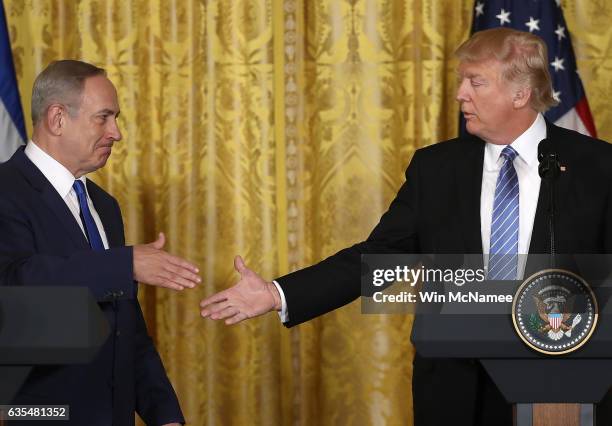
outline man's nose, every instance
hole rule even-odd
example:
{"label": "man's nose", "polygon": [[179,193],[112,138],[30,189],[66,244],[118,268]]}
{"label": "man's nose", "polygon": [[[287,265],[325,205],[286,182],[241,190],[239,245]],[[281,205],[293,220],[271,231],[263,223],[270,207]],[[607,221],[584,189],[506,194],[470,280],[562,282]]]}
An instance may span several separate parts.
{"label": "man's nose", "polygon": [[109,130],[109,136],[113,138],[115,141],[119,141],[122,139],[122,135],[117,122],[115,118],[112,123]]}
{"label": "man's nose", "polygon": [[457,87],[456,100],[459,102],[464,102],[469,100],[468,90],[467,89],[467,85],[469,84],[469,80],[467,79],[462,79],[460,83],[458,89]]}

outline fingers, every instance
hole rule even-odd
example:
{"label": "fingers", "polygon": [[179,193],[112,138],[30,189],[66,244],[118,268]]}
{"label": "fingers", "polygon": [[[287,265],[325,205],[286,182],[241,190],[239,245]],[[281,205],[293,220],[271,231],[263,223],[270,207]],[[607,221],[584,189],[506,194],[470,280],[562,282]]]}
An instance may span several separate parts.
{"label": "fingers", "polygon": [[158,280],[162,286],[171,285],[173,289],[175,286],[179,286],[181,290],[185,288],[194,288],[196,284],[194,281],[186,279],[174,273],[164,270],[159,273]]}
{"label": "fingers", "polygon": [[165,234],[162,232],[161,231],[158,235],[158,239],[152,243],[151,243],[154,248],[160,250],[162,249],[165,244]]}
{"label": "fingers", "polygon": [[225,319],[225,324],[230,325],[235,324],[244,320],[248,318],[248,315],[235,306],[231,306],[228,300],[215,304],[204,310],[202,310],[202,316],[205,317],[209,316],[213,320],[221,320]]}
{"label": "fingers", "polygon": [[239,309],[233,306],[228,306],[215,312],[211,313],[210,318],[214,320],[226,319],[227,318],[232,317],[239,313],[240,311]]}
{"label": "fingers", "polygon": [[179,257],[170,254],[163,250],[166,240],[164,232],[160,232],[157,239],[151,243],[143,245],[137,245],[133,247],[133,273],[136,280],[142,283],[158,286],[180,291],[186,288],[193,288],[201,282],[199,275],[199,268],[195,265]]}
{"label": "fingers", "polygon": [[153,274],[150,279],[146,283],[175,290],[180,291],[186,288],[192,288],[196,285],[191,281],[187,280],[172,272],[166,270],[162,268]]}
{"label": "fingers", "polygon": [[[209,317],[215,320],[225,318],[217,315],[222,311],[232,306],[230,301],[222,292],[215,295],[208,299],[202,301],[200,305],[203,309],[201,310],[201,314],[203,318]],[[232,314],[233,316],[238,310]]]}
{"label": "fingers", "polygon": [[195,273],[190,269],[181,266],[177,266],[174,264],[169,263],[164,266],[164,271],[170,275],[168,278],[185,287],[193,288],[201,282],[201,278]]}
{"label": "fingers", "polygon": [[168,278],[160,276],[153,280],[148,280],[150,281],[145,283],[150,284],[160,287],[162,287],[178,291],[182,291],[185,287],[174,281]]}
{"label": "fingers", "polygon": [[236,285],[209,297],[200,302],[201,312],[201,317],[217,320],[225,320],[226,324],[235,324],[248,318],[252,318],[274,310],[277,304],[274,296],[268,288],[268,284],[273,285],[265,282],[259,275],[248,268],[245,264],[241,256],[236,256],[234,260],[234,266],[237,272],[241,273],[241,278]]}
{"label": "fingers", "polygon": [[205,308],[210,305],[221,302],[227,300],[227,295],[226,291],[222,291],[203,300],[199,303],[201,308]]}
{"label": "fingers", "polygon": [[194,264],[183,259],[165,252],[163,252],[165,255],[165,259],[168,263],[180,268],[190,271],[194,274],[196,274],[199,272],[199,268]]}
{"label": "fingers", "polygon": [[247,315],[241,312],[240,312],[235,315],[225,320],[225,324],[228,325],[232,325],[240,322],[246,319],[249,319]]}
{"label": "fingers", "polygon": [[237,255],[234,260],[234,264],[235,270],[241,274],[242,276],[250,272],[250,270],[246,265],[243,260],[241,256]]}
{"label": "fingers", "polygon": [[186,288],[193,288],[201,282],[201,278],[197,273],[199,270],[196,266],[182,259],[168,254],[164,251],[153,249],[149,247],[144,251],[137,247],[134,247],[134,276],[137,281],[144,283],[179,290]]}
{"label": "fingers", "polygon": [[201,314],[204,318],[209,317],[214,320],[224,319],[235,315],[245,308],[240,301],[235,298],[231,288],[220,292],[205,299],[200,302]]}

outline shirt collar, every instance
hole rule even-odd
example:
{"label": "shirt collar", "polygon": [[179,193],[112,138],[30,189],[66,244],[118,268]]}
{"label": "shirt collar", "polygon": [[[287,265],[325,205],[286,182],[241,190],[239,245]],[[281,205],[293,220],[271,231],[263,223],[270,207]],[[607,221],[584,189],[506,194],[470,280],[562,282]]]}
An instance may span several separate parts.
{"label": "shirt collar", "polygon": [[[25,148],[25,154],[42,173],[63,199],[67,196],[72,188],[75,178],[69,170],[55,159],[43,150],[33,141],[29,140]],[[85,175],[79,178],[85,185],[87,189]]]}
{"label": "shirt collar", "polygon": [[[547,131],[545,119],[541,113],[538,113],[537,117],[529,128],[510,144],[518,153],[518,157],[530,167],[535,167],[538,163],[538,145],[541,140],[546,138]],[[487,163],[493,166],[497,165],[501,153],[506,145],[502,145],[487,143],[485,149],[485,155],[487,158]]]}

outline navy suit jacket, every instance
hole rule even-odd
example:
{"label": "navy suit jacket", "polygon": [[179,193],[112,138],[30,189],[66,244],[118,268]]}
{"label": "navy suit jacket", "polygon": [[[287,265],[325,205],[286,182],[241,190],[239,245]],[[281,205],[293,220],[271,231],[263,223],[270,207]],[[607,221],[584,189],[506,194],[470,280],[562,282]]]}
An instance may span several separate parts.
{"label": "navy suit jacket", "polygon": [[133,425],[135,410],[149,426],[184,421],[175,393],[167,377],[160,358],[147,331],[137,296],[137,285],[133,279],[133,256],[131,247],[125,247],[122,217],[116,200],[91,181],[87,181],[88,192],[102,222],[108,239],[109,249],[104,251],[93,251],[65,202],[20,147],[8,162],[0,165],[0,285],[59,286],[87,286],[109,322],[111,334],[91,363],[83,365],[47,366],[35,367],[15,399],[15,404],[66,404],[70,406],[70,422],[57,422],[64,425]]}

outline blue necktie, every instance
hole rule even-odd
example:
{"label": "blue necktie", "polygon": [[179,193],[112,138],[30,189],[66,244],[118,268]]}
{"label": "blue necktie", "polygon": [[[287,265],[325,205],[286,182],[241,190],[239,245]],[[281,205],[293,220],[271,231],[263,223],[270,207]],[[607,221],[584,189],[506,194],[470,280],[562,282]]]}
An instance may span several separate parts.
{"label": "blue necktie", "polygon": [[98,229],[89,208],[87,201],[87,196],[83,182],[77,179],[73,185],[74,190],[77,195],[80,207],[83,223],[91,248],[95,250],[104,250],[104,246]]}
{"label": "blue necktie", "polygon": [[488,269],[488,278],[494,280],[512,280],[517,279],[518,255],[519,211],[519,182],[513,162],[518,154],[509,144],[501,152],[504,162],[499,173],[496,185],[493,208],[491,231],[490,250]]}

